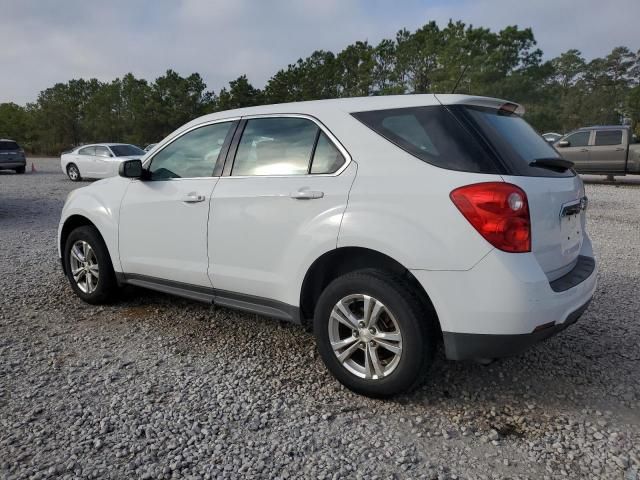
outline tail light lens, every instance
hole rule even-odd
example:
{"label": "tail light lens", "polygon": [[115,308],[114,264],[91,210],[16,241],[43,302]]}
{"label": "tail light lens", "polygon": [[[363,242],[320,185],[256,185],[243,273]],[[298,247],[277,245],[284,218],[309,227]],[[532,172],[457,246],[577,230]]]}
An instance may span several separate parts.
{"label": "tail light lens", "polygon": [[495,247],[503,251],[516,253],[529,252],[531,248],[531,228],[528,202],[525,192],[515,185],[502,182],[487,182],[460,187],[452,191],[450,195],[451,200],[476,230],[490,243]]}

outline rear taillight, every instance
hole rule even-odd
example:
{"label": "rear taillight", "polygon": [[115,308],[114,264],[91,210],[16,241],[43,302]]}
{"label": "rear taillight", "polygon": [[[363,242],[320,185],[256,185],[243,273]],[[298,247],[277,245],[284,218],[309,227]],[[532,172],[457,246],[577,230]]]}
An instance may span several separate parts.
{"label": "rear taillight", "polygon": [[487,182],[460,187],[451,192],[450,198],[463,215],[482,236],[495,247],[503,251],[516,253],[529,252],[531,248],[531,227],[527,197],[523,190],[512,184],[500,182]]}

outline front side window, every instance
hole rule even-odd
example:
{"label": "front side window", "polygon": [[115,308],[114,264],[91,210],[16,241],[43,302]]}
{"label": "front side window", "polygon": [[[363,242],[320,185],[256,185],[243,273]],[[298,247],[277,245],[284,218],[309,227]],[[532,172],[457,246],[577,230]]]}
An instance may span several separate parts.
{"label": "front side window", "polygon": [[279,118],[261,118],[248,120],[236,153],[232,171],[232,176],[299,175],[308,173],[312,153],[319,129],[312,121],[306,119],[289,117]]}
{"label": "front side window", "polygon": [[590,131],[582,131],[569,135],[565,140],[569,142],[569,147],[583,147],[588,146],[589,139],[590,135]]}
{"label": "front side window", "polygon": [[596,131],[595,140],[595,146],[599,146],[618,145],[622,144],[622,130],[603,130],[599,131]]}
{"label": "front side window", "polygon": [[111,154],[107,148],[103,146],[96,146],[95,149],[95,155],[101,157],[111,157]]}
{"label": "front side window", "polygon": [[95,155],[95,150],[97,149],[93,146],[89,146],[91,147],[86,147],[79,150],[78,153],[78,154],[83,155]]}
{"label": "front side window", "polygon": [[173,178],[186,178],[209,177],[213,175],[214,168],[233,122],[224,122],[200,127],[183,135],[165,147],[153,157],[149,170],[152,180],[163,180]]}

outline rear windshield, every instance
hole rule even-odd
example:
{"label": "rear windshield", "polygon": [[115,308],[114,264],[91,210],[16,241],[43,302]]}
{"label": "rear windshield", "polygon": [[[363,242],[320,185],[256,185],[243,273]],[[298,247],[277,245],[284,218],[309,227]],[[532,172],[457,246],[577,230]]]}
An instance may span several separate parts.
{"label": "rear windshield", "polygon": [[424,106],[352,113],[354,117],[379,134],[414,156],[426,162],[439,167],[453,170],[482,173],[502,173],[501,168],[490,151],[473,138],[461,124],[444,106]]}
{"label": "rear windshield", "polygon": [[129,156],[141,156],[145,154],[144,150],[140,149],[140,148],[133,145],[110,145],[110,148],[116,157]]}
{"label": "rear windshield", "polygon": [[455,105],[450,107],[437,106],[414,107],[353,113],[354,117],[382,136],[423,161],[442,168],[475,173],[533,176],[574,176],[570,169],[563,172],[528,165],[533,161],[542,159],[561,158],[555,149],[546,141],[520,116],[482,107]]}
{"label": "rear windshield", "polygon": [[12,141],[0,141],[0,151],[16,151],[20,149],[20,148],[16,142]]}
{"label": "rear windshield", "polygon": [[492,149],[500,159],[501,163],[505,165],[510,175],[564,177],[576,175],[572,170],[558,171],[529,164],[537,160],[562,158],[560,154],[546,141],[521,117],[515,114],[490,108],[471,106],[456,106],[449,107],[462,121],[470,123],[470,129],[480,133],[481,137],[488,142]]}

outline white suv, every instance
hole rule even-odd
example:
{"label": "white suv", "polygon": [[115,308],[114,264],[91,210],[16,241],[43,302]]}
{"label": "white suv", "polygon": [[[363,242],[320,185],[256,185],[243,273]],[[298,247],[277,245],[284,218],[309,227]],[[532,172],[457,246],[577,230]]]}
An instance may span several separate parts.
{"label": "white suv", "polygon": [[458,95],[409,95],[331,100],[264,106],[216,113],[196,119],[167,137],[142,159],[122,162],[119,175],[73,191],[65,203],[60,224],[58,245],[64,271],[77,295],[91,304],[110,300],[120,284],[130,284],[313,326],[321,358],[335,377],[350,389],[371,396],[387,396],[416,387],[425,375],[439,339],[449,359],[486,359],[515,354],[575,322],[588,305],[596,286],[596,268],[591,243],[585,232],[586,199],[582,182],[567,162],[521,118],[522,106],[500,100]]}

